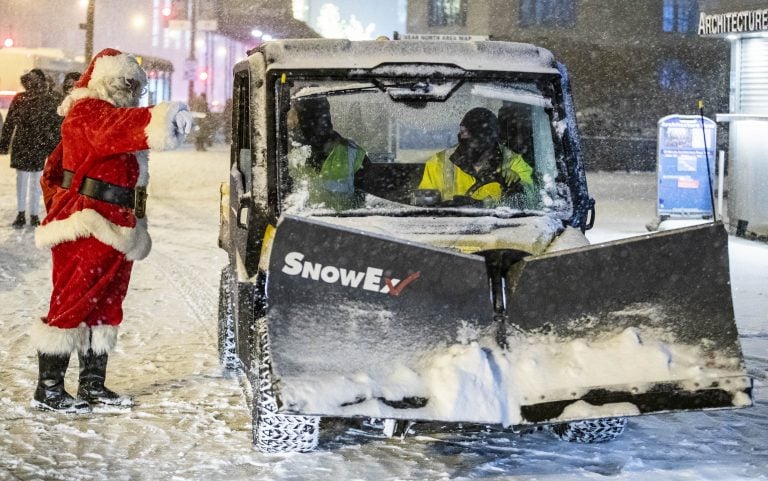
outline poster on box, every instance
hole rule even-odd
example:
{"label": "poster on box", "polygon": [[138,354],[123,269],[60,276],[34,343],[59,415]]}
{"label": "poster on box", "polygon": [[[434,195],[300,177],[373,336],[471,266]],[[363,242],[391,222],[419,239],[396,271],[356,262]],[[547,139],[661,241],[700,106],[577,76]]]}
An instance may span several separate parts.
{"label": "poster on box", "polygon": [[716,131],[716,123],[709,118],[693,115],[670,115],[658,120],[657,170],[658,174],[657,193],[657,214],[660,218],[669,217],[693,217],[698,218],[711,216],[713,212],[710,184],[713,180],[715,169]]}

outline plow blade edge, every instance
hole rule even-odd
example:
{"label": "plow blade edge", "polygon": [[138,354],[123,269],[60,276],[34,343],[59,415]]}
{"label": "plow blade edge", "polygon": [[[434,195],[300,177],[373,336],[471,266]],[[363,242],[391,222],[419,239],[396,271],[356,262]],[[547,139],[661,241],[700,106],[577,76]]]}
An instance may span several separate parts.
{"label": "plow blade edge", "polygon": [[485,259],[303,218],[284,216],[278,225],[271,250],[267,286],[267,322],[275,387],[280,412],[332,416],[356,416],[523,425],[667,411],[750,406],[751,383],[746,376],[733,315],[728,276],[727,235],[720,223],[525,258],[506,272],[506,305],[507,341],[503,350],[495,341],[498,331]]}
{"label": "plow blade edge", "polygon": [[617,405],[616,414],[638,414],[656,412],[750,406],[751,402],[751,382],[747,377],[735,322],[730,287],[727,233],[721,223],[713,223],[610,242],[523,259],[512,268],[507,277],[507,319],[526,340],[557,339],[563,356],[571,348],[582,350],[570,362],[578,364],[560,389],[553,385],[536,392],[522,403],[522,417],[529,422],[540,422],[555,418],[580,417],[567,412],[578,400],[593,406]]}

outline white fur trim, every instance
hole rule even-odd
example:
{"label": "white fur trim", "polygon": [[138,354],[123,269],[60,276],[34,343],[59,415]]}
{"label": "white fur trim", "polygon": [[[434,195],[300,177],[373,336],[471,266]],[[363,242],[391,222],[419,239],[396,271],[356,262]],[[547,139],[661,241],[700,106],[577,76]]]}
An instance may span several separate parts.
{"label": "white fur trim", "polygon": [[35,241],[38,248],[49,248],[61,243],[91,236],[125,254],[127,260],[140,260],[146,257],[150,252],[152,243],[147,228],[146,218],[137,219],[137,224],[135,228],[119,226],[109,221],[96,211],[91,208],[74,213],[65,219],[50,222],[35,229]]}
{"label": "white fur trim", "polygon": [[149,182],[149,150],[143,150],[134,152],[138,163],[139,169],[139,173],[137,181],[135,186],[147,186]]}
{"label": "white fur trim", "polygon": [[186,134],[177,132],[174,121],[176,114],[180,111],[187,110],[186,105],[180,102],[162,102],[150,108],[151,116],[150,122],[145,129],[147,137],[147,144],[151,149],[162,150],[169,150],[177,148],[184,140]]}
{"label": "white fur trim", "polygon": [[88,329],[86,325],[82,323],[76,328],[68,329],[64,329],[48,325],[40,320],[35,320],[30,329],[30,333],[31,339],[38,352],[45,354],[69,354],[78,349],[86,343],[88,339]]}
{"label": "white fur trim", "polygon": [[79,88],[75,88],[67,95],[57,109],[59,116],[65,117],[71,109],[76,101],[86,98],[92,98],[106,101],[114,105],[114,104],[103,89]]}
{"label": "white fur trim", "polygon": [[118,326],[106,325],[91,326],[90,346],[86,341],[81,352],[85,353],[89,347],[90,347],[96,355],[112,352],[116,344],[118,332]]}
{"label": "white fur trim", "polygon": [[138,80],[144,87],[147,83],[147,79],[146,74],[135,58],[129,54],[122,53],[118,55],[105,55],[94,60],[94,67],[88,82],[88,88],[94,88],[98,84],[108,79],[122,78]]}
{"label": "white fur trim", "polygon": [[118,106],[116,100],[111,97],[109,88],[105,81],[101,80],[97,82],[90,82],[89,87],[73,89],[64,99],[61,104],[57,107],[58,116],[65,117],[71,109],[74,104],[79,100],[87,98],[102,100],[107,102],[114,106]]}

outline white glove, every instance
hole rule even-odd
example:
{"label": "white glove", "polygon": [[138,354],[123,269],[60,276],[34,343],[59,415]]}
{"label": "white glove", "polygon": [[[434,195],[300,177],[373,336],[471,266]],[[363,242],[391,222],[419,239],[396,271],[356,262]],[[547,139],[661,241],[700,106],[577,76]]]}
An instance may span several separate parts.
{"label": "white glove", "polygon": [[194,123],[194,119],[192,115],[189,111],[184,110],[180,110],[175,116],[173,121],[175,129],[177,134],[181,134],[188,135],[191,131]]}

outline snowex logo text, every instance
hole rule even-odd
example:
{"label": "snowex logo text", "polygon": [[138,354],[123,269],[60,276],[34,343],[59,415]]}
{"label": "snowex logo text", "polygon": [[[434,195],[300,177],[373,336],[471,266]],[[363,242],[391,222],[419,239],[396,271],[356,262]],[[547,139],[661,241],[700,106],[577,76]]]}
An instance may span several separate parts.
{"label": "snowex logo text", "polygon": [[412,273],[404,279],[384,277],[384,270],[376,267],[367,267],[364,272],[331,265],[325,265],[306,260],[303,252],[288,252],[284,259],[284,265],[281,270],[285,274],[291,276],[300,276],[307,279],[324,282],[330,284],[339,284],[346,287],[354,288],[396,296],[401,294],[404,288],[420,277],[420,271]]}

